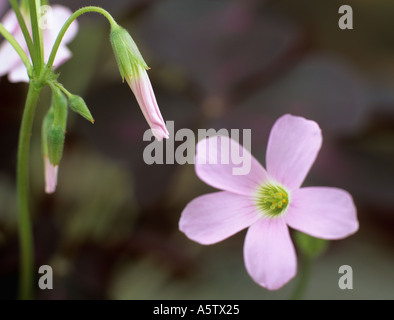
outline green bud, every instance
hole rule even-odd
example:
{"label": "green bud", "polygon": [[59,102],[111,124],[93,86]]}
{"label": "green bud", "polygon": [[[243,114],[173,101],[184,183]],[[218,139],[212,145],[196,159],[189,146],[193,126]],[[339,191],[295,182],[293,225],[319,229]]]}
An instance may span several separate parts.
{"label": "green bud", "polygon": [[54,109],[51,107],[44,118],[42,125],[42,130],[41,134],[42,142],[42,151],[44,156],[48,156],[48,135],[50,127],[53,125],[54,119]]}
{"label": "green bud", "polygon": [[49,128],[48,133],[47,140],[48,148],[48,152],[50,163],[53,165],[57,165],[59,164],[62,157],[65,138],[65,135],[63,129],[60,125],[56,125],[54,124]]}
{"label": "green bud", "polygon": [[122,78],[139,77],[139,66],[145,69],[149,69],[130,34],[123,28],[118,25],[112,25],[111,30],[110,37],[111,43],[115,56],[119,69]]}
{"label": "green bud", "polygon": [[60,125],[63,129],[64,132],[66,129],[67,120],[68,112],[68,100],[66,96],[62,93],[60,89],[57,89],[53,94],[52,100],[53,98],[54,112],[54,122],[56,125]]}
{"label": "green bud", "polygon": [[79,114],[92,123],[94,123],[94,120],[85,102],[81,97],[76,95],[71,94],[68,96],[70,107],[73,111]]}
{"label": "green bud", "polygon": [[315,238],[306,234],[300,232],[296,232],[295,237],[295,242],[299,250],[307,257],[312,259],[316,258],[322,254],[327,249],[328,245],[328,241],[321,239]]}

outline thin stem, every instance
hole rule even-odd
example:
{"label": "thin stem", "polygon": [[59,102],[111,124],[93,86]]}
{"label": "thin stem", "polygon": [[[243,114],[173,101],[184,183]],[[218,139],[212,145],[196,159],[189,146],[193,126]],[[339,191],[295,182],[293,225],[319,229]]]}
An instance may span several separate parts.
{"label": "thin stem", "polygon": [[32,40],[29,32],[26,25],[25,20],[22,14],[19,6],[16,0],[10,0],[10,3],[15,13],[22,32],[32,59],[34,61],[36,60],[34,48]]}
{"label": "thin stem", "polygon": [[73,95],[65,88],[64,87],[61,83],[57,82],[54,85],[62,91],[67,97],[71,97]]}
{"label": "thin stem", "polygon": [[20,244],[20,269],[19,290],[20,298],[24,300],[32,298],[33,292],[34,258],[34,250],[32,228],[29,210],[29,162],[30,140],[34,116],[39,95],[42,86],[37,86],[35,82],[31,81],[30,83],[21,125],[19,138],[17,162],[17,185],[18,207],[19,238]]}
{"label": "thin stem", "polygon": [[[44,39],[43,32],[43,28],[39,23],[38,33],[39,31],[39,41],[41,57],[41,66],[44,67],[45,65],[44,59],[45,55],[44,50]],[[41,0],[36,0],[36,8],[40,11],[37,11],[37,14],[40,14],[41,17]]]}
{"label": "thin stem", "polygon": [[37,4],[37,0],[29,0],[29,3],[31,22],[33,38],[34,52],[36,59],[34,66],[34,70],[37,72],[41,72],[41,69],[44,63],[43,62],[43,55],[41,49],[41,39],[40,35],[41,33],[39,29],[38,21]]}
{"label": "thin stem", "polygon": [[14,48],[24,64],[28,72],[29,76],[31,76],[32,68],[32,66],[28,57],[22,48],[12,35],[7,31],[1,23],[0,24],[0,34],[4,36],[4,37],[13,47]]}
{"label": "thin stem", "polygon": [[58,35],[54,44],[47,63],[47,68],[52,68],[57,52],[60,46],[62,40],[65,34],[72,23],[80,16],[86,13],[90,12],[94,12],[99,13],[106,17],[108,21],[109,21],[111,25],[118,25],[114,19],[110,14],[110,13],[103,9],[99,7],[93,6],[88,6],[80,9],[74,12],[67,20],[62,27]]}
{"label": "thin stem", "polygon": [[312,258],[305,255],[302,255],[301,268],[300,274],[297,280],[299,280],[298,281],[292,294],[290,300],[301,300],[305,292],[309,279],[311,270],[312,262]]}

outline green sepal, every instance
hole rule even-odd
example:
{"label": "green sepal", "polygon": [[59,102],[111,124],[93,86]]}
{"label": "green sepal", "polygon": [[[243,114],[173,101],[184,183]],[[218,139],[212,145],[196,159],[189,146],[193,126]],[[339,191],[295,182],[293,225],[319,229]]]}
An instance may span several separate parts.
{"label": "green sepal", "polygon": [[75,112],[79,114],[92,123],[94,123],[94,120],[85,102],[80,96],[71,94],[68,96],[70,108]]}
{"label": "green sepal", "polygon": [[326,240],[320,239],[313,237],[301,232],[296,232],[295,237],[295,242],[298,249],[307,257],[312,259],[316,258],[325,252],[328,246],[328,241]]}
{"label": "green sepal", "polygon": [[42,127],[41,137],[42,147],[42,152],[44,156],[48,156],[49,153],[48,148],[48,135],[50,127],[53,125],[54,119],[54,110],[52,106],[48,111],[43,120]]}
{"label": "green sepal", "polygon": [[47,137],[48,147],[48,154],[50,162],[53,165],[57,165],[59,164],[62,157],[63,151],[64,146],[65,136],[63,129],[60,125],[56,125],[54,124],[49,128]]}
{"label": "green sepal", "polygon": [[112,25],[111,28],[110,39],[111,43],[115,56],[119,69],[122,78],[139,77],[139,71],[141,68],[145,69],[149,69],[132,37],[130,35],[125,29],[118,25]]}
{"label": "green sepal", "polygon": [[62,93],[60,89],[56,88],[57,89],[53,91],[52,98],[52,103],[54,111],[54,124],[56,125],[60,125],[63,129],[63,131],[66,131],[67,118],[68,114],[68,100],[66,96]]}

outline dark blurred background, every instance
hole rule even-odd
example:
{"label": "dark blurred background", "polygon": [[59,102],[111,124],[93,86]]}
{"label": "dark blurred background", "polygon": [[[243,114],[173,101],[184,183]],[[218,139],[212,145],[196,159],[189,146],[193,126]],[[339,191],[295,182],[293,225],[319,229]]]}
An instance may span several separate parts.
{"label": "dark blurred background", "polygon": [[[130,31],[151,69],[149,73],[164,119],[175,121],[175,130],[183,128],[252,129],[252,153],[264,164],[265,149],[270,129],[280,114],[291,113],[318,121],[323,131],[324,142],[321,152],[304,185],[336,186],[348,190],[353,196],[358,209],[360,228],[358,233],[348,239],[331,242],[327,251],[314,265],[305,298],[322,299],[394,299],[394,35],[394,2],[389,0],[329,0],[277,0],[273,1],[243,0],[147,0],[87,1],[50,1],[64,4],[74,9],[90,4],[99,5],[110,11],[118,22]],[[37,267],[44,264],[52,265],[54,272],[54,290],[36,291],[36,298],[44,299],[287,299],[293,290],[296,279],[277,292],[269,292],[255,284],[247,274],[243,261],[244,231],[217,245],[204,247],[190,241],[178,229],[178,220],[185,205],[199,194],[215,191],[196,178],[193,165],[145,165],[142,152],[149,143],[141,140],[148,126],[127,84],[122,83],[108,39],[108,24],[96,13],[79,18],[80,32],[70,46],[74,57],[61,67],[59,80],[70,91],[84,97],[96,121],[93,125],[72,113],[69,118],[64,156],[60,166],[58,188],[54,195],[45,195],[40,140],[41,121],[50,101],[48,89],[42,93],[32,138],[31,167],[31,209],[33,216]],[[18,247],[16,221],[15,166],[18,132],[27,86],[23,84],[10,84],[4,76],[0,84],[0,298],[15,299],[18,276]],[[354,30],[340,30],[338,8],[344,4],[352,5],[354,15]],[[353,290],[340,290],[338,268],[346,264],[353,267]]]}

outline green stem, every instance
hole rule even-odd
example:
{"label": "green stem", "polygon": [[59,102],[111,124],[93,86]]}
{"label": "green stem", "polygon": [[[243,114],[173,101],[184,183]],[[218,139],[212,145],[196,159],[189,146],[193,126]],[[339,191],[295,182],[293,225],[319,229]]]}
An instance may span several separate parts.
{"label": "green stem", "polygon": [[22,32],[26,42],[29,51],[33,61],[36,61],[35,53],[33,43],[29,32],[26,25],[24,18],[20,9],[19,5],[16,0],[10,0],[10,3],[15,13]]}
{"label": "green stem", "polygon": [[65,88],[64,87],[61,83],[57,82],[54,85],[64,93],[68,98],[72,96],[72,94]]}
{"label": "green stem", "polygon": [[34,251],[32,227],[29,211],[29,162],[30,140],[34,116],[39,95],[42,87],[37,85],[33,80],[30,83],[21,125],[19,138],[17,162],[17,185],[18,207],[19,238],[20,244],[20,267],[19,292],[20,298],[24,300],[32,298],[33,294],[34,259]]}
{"label": "green stem", "polygon": [[30,77],[32,70],[32,66],[28,57],[22,48],[12,35],[7,31],[1,23],[0,24],[0,34],[4,36],[4,37],[13,47],[16,51],[17,53],[20,57],[26,68],[29,75]]}
{"label": "green stem", "polygon": [[52,68],[57,52],[60,46],[62,40],[65,34],[72,23],[80,16],[86,13],[91,12],[95,12],[101,14],[107,18],[111,25],[118,25],[114,19],[110,14],[110,13],[103,9],[99,7],[93,6],[88,6],[80,9],[74,12],[67,20],[62,27],[57,37],[49,57],[47,64],[48,69]]}
{"label": "green stem", "polygon": [[309,279],[311,270],[312,262],[312,258],[302,255],[301,268],[301,270],[294,290],[291,296],[290,300],[301,300],[305,292]]}
{"label": "green stem", "polygon": [[[43,30],[42,26],[38,25],[39,26],[38,30],[39,34],[39,41],[40,48],[41,66],[43,67],[45,66],[44,55],[45,57],[44,48],[44,41]],[[41,0],[36,0],[36,8],[40,9],[39,10],[37,13],[37,14],[39,13],[41,17]]]}
{"label": "green stem", "polygon": [[43,65],[44,65],[43,60],[44,59],[41,48],[42,46],[41,33],[39,28],[38,21],[37,2],[39,2],[39,0],[29,0],[30,15],[31,19],[32,32],[33,36],[34,54],[36,58],[35,64],[34,67],[34,71],[39,72],[41,72]]}

